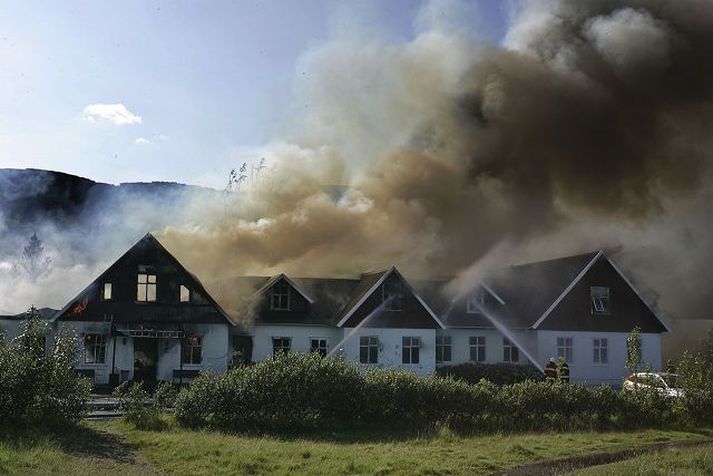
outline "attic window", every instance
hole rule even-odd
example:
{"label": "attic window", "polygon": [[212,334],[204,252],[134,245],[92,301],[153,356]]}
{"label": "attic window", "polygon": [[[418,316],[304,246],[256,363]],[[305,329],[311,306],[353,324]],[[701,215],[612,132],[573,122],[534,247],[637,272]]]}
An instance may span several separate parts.
{"label": "attic window", "polygon": [[137,282],[137,301],[144,302],[156,302],[156,294],[157,278],[155,274],[138,273]]}
{"label": "attic window", "polygon": [[190,290],[184,285],[180,285],[179,292],[180,294],[179,299],[181,303],[191,302],[190,301]]}
{"label": "attic window", "polygon": [[593,286],[590,288],[591,296],[591,310],[592,314],[600,314],[605,315],[610,314],[611,309],[610,302],[610,288],[602,286]]}
{"label": "attic window", "polygon": [[396,280],[394,280],[385,282],[382,286],[382,297],[383,309],[389,311],[401,311],[402,309],[403,286],[401,282]]}
{"label": "attic window", "polygon": [[112,298],[112,283],[104,283],[102,289],[102,300],[111,300]]}
{"label": "attic window", "polygon": [[283,282],[277,284],[272,287],[271,292],[271,305],[269,309],[279,311],[290,311],[290,288],[289,284]]}
{"label": "attic window", "polygon": [[480,313],[485,303],[485,293],[482,288],[478,288],[471,293],[468,297],[467,302],[467,313]]}

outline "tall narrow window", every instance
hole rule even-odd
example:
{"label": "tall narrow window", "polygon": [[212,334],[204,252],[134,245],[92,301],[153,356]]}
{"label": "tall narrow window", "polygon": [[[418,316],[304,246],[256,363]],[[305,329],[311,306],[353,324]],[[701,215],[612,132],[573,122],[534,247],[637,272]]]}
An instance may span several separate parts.
{"label": "tall narrow window", "polygon": [[420,359],[420,337],[402,337],[402,364],[418,364]]}
{"label": "tall narrow window", "polygon": [[156,294],[157,278],[155,274],[139,273],[137,283],[137,301],[146,302],[152,302],[156,301]]}
{"label": "tall narrow window", "polygon": [[449,362],[452,360],[452,346],[451,348],[452,337],[445,335],[436,336],[436,363]]}
{"label": "tall narrow window", "polygon": [[272,337],[273,351],[273,356],[283,353],[289,352],[291,348],[291,337]]}
{"label": "tall narrow window", "polygon": [[569,337],[558,337],[556,341],[557,341],[557,352],[558,358],[563,357],[567,363],[571,363],[573,360],[573,339]]}
{"label": "tall narrow window", "polygon": [[610,292],[610,288],[602,286],[593,286],[590,288],[591,300],[591,310],[592,314],[596,314],[605,315],[610,314],[611,309]]}
{"label": "tall narrow window", "polygon": [[513,342],[506,338],[503,338],[503,361],[506,362],[515,363],[519,362],[519,350],[517,346]]}
{"label": "tall narrow window", "polygon": [[274,285],[271,290],[271,304],[270,309],[280,311],[290,311],[290,284],[283,282]]}
{"label": "tall narrow window", "polygon": [[594,338],[593,341],[593,362],[596,364],[608,364],[608,342],[606,338]]}
{"label": "tall narrow window", "polygon": [[112,298],[112,283],[104,283],[102,289],[102,300],[111,300]]}
{"label": "tall narrow window", "polygon": [[202,361],[202,339],[198,336],[188,336],[183,344],[182,351],[182,363],[185,365],[199,365]]}
{"label": "tall narrow window", "polygon": [[482,288],[478,288],[468,295],[467,304],[467,313],[481,313],[483,307],[485,303],[485,293]]}
{"label": "tall narrow window", "polygon": [[374,364],[378,363],[379,345],[379,341],[378,337],[374,336],[360,336],[360,363],[369,364]]}
{"label": "tall narrow window", "polygon": [[84,335],[84,344],[85,364],[105,364],[106,348],[106,344],[107,342],[106,335],[93,333]]}
{"label": "tall narrow window", "polygon": [[402,309],[403,286],[401,282],[397,280],[390,280],[382,284],[382,295],[383,309],[389,311],[401,311]]}
{"label": "tall narrow window", "polygon": [[322,357],[326,357],[328,349],[327,339],[323,338],[310,338],[310,351],[319,353]]}
{"label": "tall narrow window", "polygon": [[470,336],[469,340],[470,352],[470,360],[476,362],[485,362],[486,358],[486,340],[485,336]]}
{"label": "tall narrow window", "polygon": [[180,294],[179,298],[181,303],[189,302],[190,300],[190,290],[184,285],[180,285],[179,294]]}

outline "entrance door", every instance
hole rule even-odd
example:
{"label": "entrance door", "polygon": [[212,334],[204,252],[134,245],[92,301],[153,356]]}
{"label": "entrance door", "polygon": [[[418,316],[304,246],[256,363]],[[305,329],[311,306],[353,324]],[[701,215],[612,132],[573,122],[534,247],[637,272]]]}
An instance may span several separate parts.
{"label": "entrance door", "polygon": [[134,338],[134,380],[147,382],[147,385],[156,382],[157,372],[158,346],[158,339],[142,338]]}

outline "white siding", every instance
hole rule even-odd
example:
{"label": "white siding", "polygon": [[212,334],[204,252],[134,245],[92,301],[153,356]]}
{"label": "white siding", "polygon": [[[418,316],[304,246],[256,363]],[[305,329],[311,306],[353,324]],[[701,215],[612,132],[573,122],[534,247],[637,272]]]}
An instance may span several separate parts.
{"label": "white siding", "polygon": [[253,349],[252,360],[256,362],[272,356],[273,349],[272,342],[272,337],[291,337],[291,351],[306,353],[310,351],[310,339],[313,337],[326,338],[328,341],[328,353],[341,341],[342,330],[334,327],[326,326],[264,325],[256,325],[253,330]]}
{"label": "white siding", "polygon": [[[378,328],[344,328],[344,335],[348,336],[342,346],[344,355],[346,360],[359,363],[359,345],[361,336],[379,336],[379,357],[378,364],[370,364],[379,368],[395,368],[405,370],[410,370],[422,375],[435,373],[435,339],[436,331],[432,329],[418,329],[398,328],[394,329]],[[419,364],[403,364],[401,349],[403,337],[421,337],[421,342]]]}
{"label": "white siding", "polygon": [[[442,330],[438,330],[436,335],[447,335],[451,336],[452,355],[452,362],[447,362],[439,363],[438,366],[444,366],[455,365],[472,362],[470,359],[470,336],[484,336],[486,341],[486,361],[481,363],[490,364],[503,363],[503,334],[494,329],[463,329],[449,328]],[[520,348],[525,347],[532,355],[536,355],[535,348],[537,342],[533,331],[519,330],[513,331],[513,335]],[[520,350],[518,364],[528,364],[529,362],[523,350]]]}

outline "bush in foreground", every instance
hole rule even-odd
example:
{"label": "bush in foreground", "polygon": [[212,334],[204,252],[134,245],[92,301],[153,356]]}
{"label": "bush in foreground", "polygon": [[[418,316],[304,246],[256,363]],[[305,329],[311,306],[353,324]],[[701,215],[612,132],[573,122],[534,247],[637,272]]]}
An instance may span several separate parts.
{"label": "bush in foreground", "polygon": [[437,375],[444,377],[449,377],[472,384],[476,384],[483,379],[487,380],[497,385],[507,385],[526,381],[530,380],[535,381],[540,381],[544,380],[543,372],[531,365],[523,365],[507,363],[486,364],[474,363],[464,363],[458,365],[441,367],[437,369]]}
{"label": "bush in foreground", "polygon": [[417,376],[411,372],[375,369],[361,372],[358,366],[339,359],[324,359],[316,355],[288,354],[265,360],[249,367],[236,368],[223,375],[203,375],[177,397],[176,420],[184,426],[239,431],[286,431],[313,428],[321,430],[342,428],[387,429],[391,431],[424,431],[446,426],[460,432],[588,430],[672,425],[680,421],[680,414],[676,403],[653,392],[622,393],[609,388],[529,381],[498,387],[486,380],[473,385],[449,378]]}

